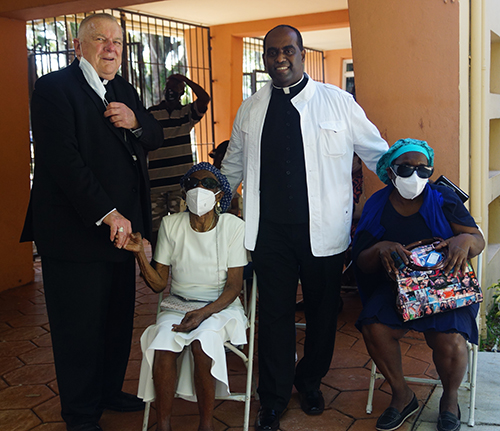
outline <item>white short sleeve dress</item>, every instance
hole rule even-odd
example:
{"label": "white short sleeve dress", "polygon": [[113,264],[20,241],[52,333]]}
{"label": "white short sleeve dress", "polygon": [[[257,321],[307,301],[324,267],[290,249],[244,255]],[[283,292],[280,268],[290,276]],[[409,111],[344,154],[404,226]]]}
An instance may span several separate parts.
{"label": "white short sleeve dress", "polygon": [[[172,281],[171,292],[184,297],[201,300],[215,301],[221,293],[226,281],[228,268],[245,266],[248,262],[247,253],[244,247],[244,221],[231,214],[221,214],[215,228],[207,232],[195,232],[190,225],[188,212],[164,216],[159,231],[158,242],[154,257],[155,262],[171,266]],[[212,360],[211,373],[216,380],[216,396],[224,396],[229,394],[229,390],[225,351],[223,343],[229,341],[236,345],[246,344],[246,332],[247,322],[239,297],[223,310],[209,317],[196,329],[188,333],[172,332],[172,324],[179,324],[184,316],[183,312],[169,311],[161,312],[156,323],[147,328],[141,338],[141,346],[143,354],[139,383],[138,396],[145,401],[152,401],[155,397],[152,370],[155,350],[166,350],[174,352],[182,352],[179,356],[177,366],[178,374],[176,394],[180,397],[190,401],[196,401],[194,378],[194,362],[190,347],[193,340],[199,340],[203,350]]]}

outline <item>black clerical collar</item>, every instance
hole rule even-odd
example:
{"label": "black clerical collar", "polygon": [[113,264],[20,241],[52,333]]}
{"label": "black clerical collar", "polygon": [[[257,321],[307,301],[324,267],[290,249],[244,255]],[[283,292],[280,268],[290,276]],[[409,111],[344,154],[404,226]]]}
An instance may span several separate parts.
{"label": "black clerical collar", "polygon": [[286,87],[279,87],[274,84],[272,84],[273,88],[276,90],[282,90],[284,94],[288,94],[287,95],[292,93],[297,94],[302,90],[307,82],[307,79],[305,74],[303,74],[302,78],[297,82],[296,83]]}

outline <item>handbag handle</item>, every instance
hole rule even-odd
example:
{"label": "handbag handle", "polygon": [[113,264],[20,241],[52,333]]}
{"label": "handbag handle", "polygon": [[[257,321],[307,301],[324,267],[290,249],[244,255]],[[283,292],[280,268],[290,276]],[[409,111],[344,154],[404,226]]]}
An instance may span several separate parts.
{"label": "handbag handle", "polygon": [[[406,266],[412,269],[418,271],[431,271],[441,269],[444,267],[444,263],[448,254],[448,248],[446,247],[438,251],[443,255],[443,259],[440,260],[436,265],[423,267],[416,264],[410,260]],[[435,237],[427,239],[420,240],[410,244],[404,248],[410,251],[416,248],[427,245],[431,245],[435,246],[439,244],[445,240],[439,237]]]}

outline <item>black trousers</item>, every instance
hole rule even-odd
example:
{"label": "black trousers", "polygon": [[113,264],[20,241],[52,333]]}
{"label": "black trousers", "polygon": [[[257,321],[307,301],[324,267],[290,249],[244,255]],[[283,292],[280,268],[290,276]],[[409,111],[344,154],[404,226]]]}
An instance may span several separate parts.
{"label": "black trousers", "polygon": [[98,421],[102,413],[101,402],[112,398],[121,391],[130,352],[133,324],[135,300],[135,262],[131,252],[130,257],[124,263],[102,262],[82,263],[61,260],[42,256],[43,281],[51,333],[55,364],[63,418],[69,425]]}
{"label": "black trousers", "polygon": [[[258,338],[259,384],[258,391],[262,406],[282,412],[289,402],[293,385],[301,392],[319,389],[321,381],[329,369],[333,354],[340,297],[340,283],[345,253],[327,257],[312,256],[308,224],[292,225],[278,224],[261,220],[257,242],[252,257],[258,281],[259,297],[259,327]],[[299,277],[302,285],[306,323],[306,335],[303,357],[295,368],[296,337],[295,322],[295,312],[297,288]]]}

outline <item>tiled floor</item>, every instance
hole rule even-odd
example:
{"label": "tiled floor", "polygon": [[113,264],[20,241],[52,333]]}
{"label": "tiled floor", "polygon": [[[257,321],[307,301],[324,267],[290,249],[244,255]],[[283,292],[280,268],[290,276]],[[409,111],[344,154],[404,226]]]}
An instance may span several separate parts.
{"label": "tiled floor", "polygon": [[[35,262],[35,283],[0,293],[0,431],[65,431],[65,425],[61,420],[57,385],[51,349],[50,330],[45,308],[40,263]],[[347,291],[342,292],[344,307],[339,317],[336,348],[330,370],[324,379],[322,387],[327,407],[322,415],[313,417],[305,415],[300,408],[297,393],[293,394],[289,405],[281,420],[281,431],[312,430],[359,431],[374,430],[376,419],[388,405],[390,398],[388,386],[380,379],[376,383],[373,412],[370,416],[365,411],[371,362],[360,334],[353,325],[360,310],[360,301],[356,291]],[[139,340],[144,329],[155,320],[157,297],[138,276],[137,281],[137,298],[134,337],[124,390],[134,393],[137,389],[141,356]],[[402,342],[404,373],[419,376],[424,375],[436,377],[429,350],[420,334],[411,333]],[[218,402],[215,412],[216,431],[241,430],[243,423],[243,403],[231,401]],[[100,422],[105,431],[141,430],[142,413],[118,413],[106,411]],[[173,430],[178,431],[196,431],[198,423],[196,404],[181,400],[176,400]],[[228,354],[232,390],[244,391],[245,371],[240,360]],[[421,403],[425,403],[433,390],[433,386],[412,385]],[[303,344],[304,331],[297,329],[297,349],[300,357]],[[258,408],[258,402],[253,400],[251,410],[251,424],[253,425]],[[400,427],[400,431],[410,431],[415,418]],[[155,429],[155,416],[153,408],[150,420],[150,429]],[[297,311],[297,320],[303,319],[302,313]]]}

